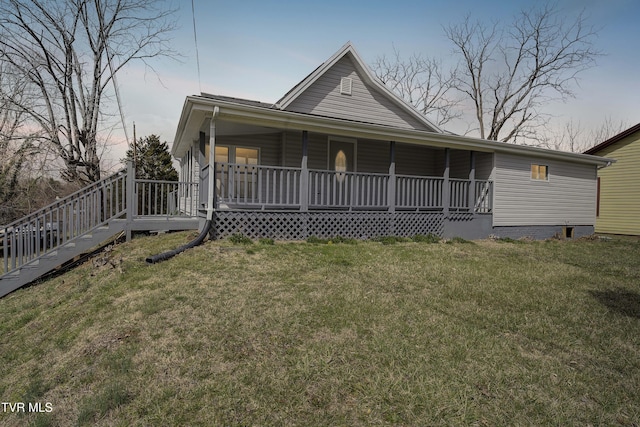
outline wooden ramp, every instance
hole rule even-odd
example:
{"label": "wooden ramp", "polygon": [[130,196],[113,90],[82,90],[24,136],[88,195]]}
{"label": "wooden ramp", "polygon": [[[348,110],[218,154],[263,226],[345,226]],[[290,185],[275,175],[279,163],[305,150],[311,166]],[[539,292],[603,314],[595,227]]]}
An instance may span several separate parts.
{"label": "wooden ramp", "polygon": [[129,168],[92,184],[69,196],[12,223],[0,229],[0,242],[2,246],[3,264],[0,276],[0,298],[30,283],[64,264],[97,248],[124,232],[129,239],[133,231],[173,231],[198,229],[199,221],[191,203],[184,204],[183,188],[193,195],[193,183],[185,183],[161,181],[135,180],[133,168]]}

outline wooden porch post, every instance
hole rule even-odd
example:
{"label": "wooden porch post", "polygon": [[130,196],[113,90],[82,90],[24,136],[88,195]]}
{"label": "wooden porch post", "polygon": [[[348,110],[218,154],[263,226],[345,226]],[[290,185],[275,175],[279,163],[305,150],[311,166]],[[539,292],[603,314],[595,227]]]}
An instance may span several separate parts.
{"label": "wooden porch post", "polygon": [[309,199],[309,182],[308,159],[308,131],[302,131],[302,156],[300,182],[300,209],[304,212],[308,211]]}
{"label": "wooden porch post", "polygon": [[213,220],[213,213],[216,207],[215,169],[215,155],[216,133],[216,119],[219,113],[219,107],[215,106],[212,113],[210,124],[209,144],[210,146],[209,152],[208,167],[207,204],[207,220]]}
{"label": "wooden porch post", "polygon": [[470,211],[475,215],[476,211],[475,206],[476,197],[475,192],[476,189],[475,178],[476,167],[475,163],[476,159],[476,154],[473,150],[470,153],[470,166],[469,179],[470,183],[469,194],[469,207]]}
{"label": "wooden porch post", "polygon": [[450,149],[445,147],[445,166],[443,176],[443,191],[442,193],[443,213],[447,216],[449,212],[450,202],[450,180],[449,182],[450,174]]}
{"label": "wooden porch post", "polygon": [[396,198],[396,187],[395,164],[395,141],[390,141],[390,159],[389,170],[388,193],[388,198],[389,212],[395,212]]}
{"label": "wooden porch post", "polygon": [[126,241],[131,241],[132,237],[132,229],[134,213],[137,213],[136,202],[137,202],[137,198],[135,194],[135,168],[132,160],[127,160],[127,168],[126,187],[125,191],[126,195]]}

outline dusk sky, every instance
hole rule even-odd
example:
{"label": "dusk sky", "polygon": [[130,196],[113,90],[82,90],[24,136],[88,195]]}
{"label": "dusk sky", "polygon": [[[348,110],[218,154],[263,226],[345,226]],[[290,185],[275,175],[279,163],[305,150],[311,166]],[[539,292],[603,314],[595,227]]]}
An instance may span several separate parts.
{"label": "dusk sky", "polygon": [[[440,59],[446,64],[454,59],[451,43],[444,36],[443,26],[460,22],[467,13],[480,20],[508,22],[519,10],[537,4],[535,0],[490,1],[472,0],[440,1],[370,1],[326,0],[322,2],[288,1],[253,1],[241,0],[233,2],[194,0],[201,78],[199,85],[190,1],[179,1],[178,21],[180,28],[174,35],[172,46],[184,56],[180,61],[163,59],[150,62],[160,78],[141,64],[132,64],[117,76],[130,135],[133,121],[139,137],[154,133],[172,144],[185,96],[204,92],[274,102],[350,40],[366,63],[370,64],[379,56],[392,54],[394,45],[405,57],[415,53]],[[570,19],[585,9],[591,24],[599,30],[595,47],[605,55],[598,58],[597,66],[581,74],[579,87],[574,88],[578,98],[565,103],[549,104],[548,111],[557,116],[558,126],[570,118],[586,127],[596,125],[609,117],[616,122],[624,121],[630,126],[640,122],[640,107],[637,100],[640,93],[640,57],[637,52],[640,35],[640,3],[636,0],[559,0],[558,10]],[[121,131],[111,135],[112,151],[105,156],[116,161],[123,156],[127,146]]]}

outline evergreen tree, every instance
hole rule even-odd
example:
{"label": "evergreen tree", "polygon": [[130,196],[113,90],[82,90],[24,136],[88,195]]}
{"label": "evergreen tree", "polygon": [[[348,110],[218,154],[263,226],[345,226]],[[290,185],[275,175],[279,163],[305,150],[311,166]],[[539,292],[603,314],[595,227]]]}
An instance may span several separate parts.
{"label": "evergreen tree", "polygon": [[161,180],[170,181],[178,181],[178,173],[173,165],[173,161],[166,142],[161,142],[159,136],[153,134],[144,138],[139,138],[136,144],[136,154],[134,159],[133,147],[127,151],[125,160],[134,160],[136,168],[136,178],[141,179]]}

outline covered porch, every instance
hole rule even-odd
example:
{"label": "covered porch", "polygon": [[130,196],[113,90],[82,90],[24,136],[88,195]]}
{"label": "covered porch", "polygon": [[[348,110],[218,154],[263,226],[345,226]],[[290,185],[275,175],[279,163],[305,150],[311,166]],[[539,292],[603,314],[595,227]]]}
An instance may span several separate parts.
{"label": "covered porch", "polygon": [[282,111],[273,106],[234,99],[195,97],[187,100],[172,152],[181,164],[181,181],[198,181],[198,192],[184,197],[184,204],[195,204],[200,215],[210,220],[217,238],[239,233],[255,238],[303,239],[311,235],[324,236],[340,235],[361,238],[388,234],[401,235],[462,233],[459,225],[469,230],[463,234],[470,237],[487,234],[492,222],[494,206],[494,149],[473,139],[461,142],[447,134]]}
{"label": "covered porch", "polygon": [[[333,148],[334,141],[330,135],[316,134],[310,136],[306,130],[297,134],[289,132],[260,135],[233,136],[219,135],[213,138],[205,134],[201,135],[201,152],[199,158],[205,163],[200,171],[200,207],[209,207],[209,196],[213,196],[215,211],[225,210],[350,211],[425,212],[491,214],[493,207],[492,154],[467,150],[453,150],[447,147],[422,146],[368,139],[358,140],[348,143],[343,139]],[[210,141],[215,141],[212,157]],[[210,157],[213,161],[213,169],[207,161]]]}

